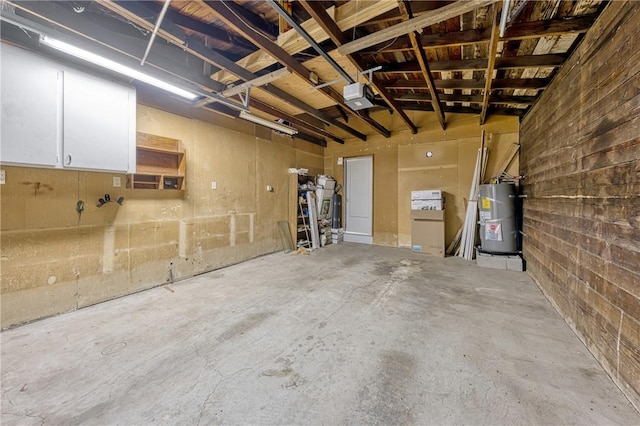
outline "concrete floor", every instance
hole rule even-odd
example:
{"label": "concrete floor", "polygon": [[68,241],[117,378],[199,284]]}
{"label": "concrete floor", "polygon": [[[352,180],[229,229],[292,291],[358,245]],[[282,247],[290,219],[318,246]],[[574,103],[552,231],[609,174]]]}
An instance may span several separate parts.
{"label": "concrete floor", "polygon": [[173,292],[163,287],[2,332],[2,424],[318,424],[639,424],[639,415],[549,304],[525,273],[482,269],[460,258],[439,259],[413,254],[409,250],[346,244],[324,248],[309,256],[278,253],[171,285]]}

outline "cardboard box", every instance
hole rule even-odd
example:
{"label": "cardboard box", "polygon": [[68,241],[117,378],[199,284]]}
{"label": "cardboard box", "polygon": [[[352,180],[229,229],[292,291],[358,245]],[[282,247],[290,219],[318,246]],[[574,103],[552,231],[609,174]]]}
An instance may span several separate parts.
{"label": "cardboard box", "polygon": [[442,199],[437,200],[411,200],[411,210],[443,210],[443,204]]}
{"label": "cardboard box", "polygon": [[425,200],[442,199],[442,190],[419,190],[417,191],[411,191],[411,200]]}
{"label": "cardboard box", "polygon": [[444,210],[411,210],[411,217],[412,243],[412,250],[417,253],[421,253],[434,256],[445,257],[445,231]]}

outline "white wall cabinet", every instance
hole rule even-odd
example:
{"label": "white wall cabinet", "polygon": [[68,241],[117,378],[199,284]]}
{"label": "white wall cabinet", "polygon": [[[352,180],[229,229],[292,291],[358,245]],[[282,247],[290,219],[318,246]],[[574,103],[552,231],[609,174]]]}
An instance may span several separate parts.
{"label": "white wall cabinet", "polygon": [[[135,123],[135,89],[123,86],[88,75],[66,70],[64,74],[63,141],[63,167],[120,171],[130,171],[129,165],[132,146],[135,160],[135,125],[131,127],[130,123]],[[130,140],[134,140],[133,146]]]}
{"label": "white wall cabinet", "polygon": [[11,46],[2,45],[0,50],[1,66],[1,130],[0,161],[8,163],[27,164],[41,166],[54,167],[58,164],[62,130],[61,125],[62,85],[62,71],[58,69],[50,62],[37,56]]}
{"label": "white wall cabinet", "polygon": [[2,148],[0,162],[8,164],[119,172],[135,172],[136,96],[135,89],[78,71],[14,47],[2,44]]}

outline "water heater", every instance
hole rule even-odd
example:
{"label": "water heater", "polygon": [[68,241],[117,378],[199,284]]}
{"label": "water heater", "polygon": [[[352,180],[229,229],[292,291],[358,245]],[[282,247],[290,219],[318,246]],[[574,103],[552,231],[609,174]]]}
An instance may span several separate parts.
{"label": "water heater", "polygon": [[492,184],[480,185],[478,204],[480,224],[480,233],[481,247],[482,251],[492,253],[512,253],[517,252],[516,235],[516,216],[515,211],[516,189],[514,184],[506,183]]}

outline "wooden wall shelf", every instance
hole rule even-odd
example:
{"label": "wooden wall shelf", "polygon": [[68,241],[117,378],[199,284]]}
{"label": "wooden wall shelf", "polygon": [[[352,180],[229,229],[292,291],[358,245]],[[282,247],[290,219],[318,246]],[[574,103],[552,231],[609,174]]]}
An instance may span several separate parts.
{"label": "wooden wall shelf", "polygon": [[186,154],[182,143],[180,140],[138,132],[136,140],[136,173],[127,176],[127,187],[137,189],[185,190],[185,182]]}

